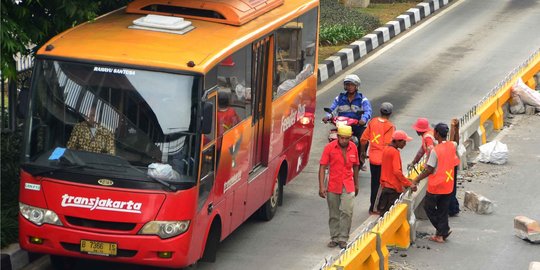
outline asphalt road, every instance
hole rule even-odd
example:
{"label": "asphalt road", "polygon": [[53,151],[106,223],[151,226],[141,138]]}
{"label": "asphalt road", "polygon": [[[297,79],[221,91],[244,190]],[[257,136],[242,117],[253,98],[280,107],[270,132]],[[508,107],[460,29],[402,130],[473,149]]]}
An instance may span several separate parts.
{"label": "asphalt road", "polygon": [[[537,29],[540,24],[540,0],[497,0],[483,1],[459,0],[374,53],[359,64],[351,67],[342,74],[355,73],[361,77],[363,82],[361,90],[372,102],[375,112],[382,101],[391,101],[394,105],[394,122],[399,129],[404,129],[410,135],[414,134],[410,126],[419,117],[428,117],[432,123],[441,121],[448,122],[450,118],[461,116],[509,73],[527,59],[540,46],[540,36]],[[199,263],[196,268],[204,270],[215,269],[310,269],[328,255],[338,250],[325,247],[328,240],[327,210],[326,201],[318,197],[317,174],[319,157],[326,142],[328,126],[317,124],[309,164],[302,174],[285,188],[284,204],[271,222],[249,220],[223,242],[218,252],[217,264]],[[356,200],[353,227],[357,227],[368,217],[369,195],[369,172],[362,172],[360,178],[361,191]],[[317,105],[317,119],[323,118],[322,108],[328,106],[342,88],[342,75],[325,83],[319,90]],[[415,140],[405,147],[402,155],[404,164],[409,162],[419,146],[419,139],[415,136]],[[87,269],[135,269],[134,266],[99,264],[83,262]],[[39,269],[51,269],[46,263]]]}

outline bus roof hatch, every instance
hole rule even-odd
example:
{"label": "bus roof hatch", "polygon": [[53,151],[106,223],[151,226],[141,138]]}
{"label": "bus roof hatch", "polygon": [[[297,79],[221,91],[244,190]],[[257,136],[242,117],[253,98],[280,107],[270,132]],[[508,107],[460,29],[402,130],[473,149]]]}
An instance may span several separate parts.
{"label": "bus roof hatch", "polygon": [[184,34],[194,29],[190,21],[187,21],[182,18],[178,17],[165,16],[159,15],[150,14],[133,21],[133,25],[128,28],[137,29],[148,30],[161,32],[165,32],[179,34]]}
{"label": "bus roof hatch", "polygon": [[242,25],[271,10],[283,4],[283,0],[135,0],[127,5],[126,12],[140,14],[153,14],[171,16],[180,16],[186,18],[197,19],[235,25]]}

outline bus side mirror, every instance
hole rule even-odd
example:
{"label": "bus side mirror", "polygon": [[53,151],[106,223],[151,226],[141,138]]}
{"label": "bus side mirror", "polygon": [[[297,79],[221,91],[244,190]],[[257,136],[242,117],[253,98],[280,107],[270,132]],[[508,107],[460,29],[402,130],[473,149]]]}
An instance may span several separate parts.
{"label": "bus side mirror", "polygon": [[17,98],[16,109],[16,114],[19,119],[25,119],[27,116],[29,105],[29,89],[25,87],[20,90],[20,91]]}
{"label": "bus side mirror", "polygon": [[209,102],[203,102],[202,105],[202,133],[205,134],[210,134],[212,131],[213,123],[214,111],[213,104]]}

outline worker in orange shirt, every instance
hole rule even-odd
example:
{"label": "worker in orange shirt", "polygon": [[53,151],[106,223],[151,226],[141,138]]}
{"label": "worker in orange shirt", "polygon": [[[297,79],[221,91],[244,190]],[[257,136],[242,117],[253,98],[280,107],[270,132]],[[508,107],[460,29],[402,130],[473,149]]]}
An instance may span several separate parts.
{"label": "worker in orange shirt", "polygon": [[413,191],[416,191],[416,186],[408,178],[404,176],[402,168],[402,162],[400,153],[400,149],[402,149],[406,146],[407,142],[413,140],[403,130],[396,130],[392,136],[392,140],[388,146],[384,148],[382,153],[381,174],[380,180],[381,184],[381,194],[377,208],[381,216],[385,214],[399,197],[406,187],[411,187]]}
{"label": "worker in orange shirt", "polygon": [[[329,224],[331,240],[327,246],[332,247],[346,248],[352,222],[354,199],[359,190],[358,179],[359,158],[356,145],[350,139],[353,134],[352,128],[346,125],[338,127],[338,139],[331,142],[325,146],[320,160],[319,175],[319,196],[327,199],[329,211]],[[325,177],[327,168],[329,173],[327,183]]]}
{"label": "worker in orange shirt", "polygon": [[363,165],[367,156],[366,149],[369,143],[369,156],[371,179],[371,188],[369,214],[379,214],[375,206],[374,206],[377,196],[380,184],[381,168],[381,164],[383,148],[389,144],[392,140],[392,135],[395,130],[394,124],[389,119],[393,110],[393,105],[388,102],[383,102],[380,107],[380,116],[369,121],[360,139],[360,161]]}
{"label": "worker in orange shirt", "polygon": [[430,128],[429,123],[427,118],[418,118],[416,123],[411,127],[416,131],[418,136],[422,137],[421,145],[417,153],[412,162],[408,164],[407,168],[410,169],[414,167],[421,159],[425,154],[427,158],[426,163],[432,149],[433,149],[435,145],[435,141],[433,129]]}
{"label": "worker in orange shirt", "polygon": [[412,181],[416,185],[424,178],[428,177],[427,190],[424,199],[424,209],[430,221],[436,230],[436,234],[428,238],[432,241],[440,243],[444,243],[447,238],[451,233],[448,221],[448,216],[449,206],[454,186],[455,176],[454,172],[455,168],[460,162],[457,152],[457,143],[452,141],[447,141],[447,137],[449,129],[447,125],[443,123],[439,123],[435,127],[434,135],[438,143],[431,152],[427,165],[425,170]]}

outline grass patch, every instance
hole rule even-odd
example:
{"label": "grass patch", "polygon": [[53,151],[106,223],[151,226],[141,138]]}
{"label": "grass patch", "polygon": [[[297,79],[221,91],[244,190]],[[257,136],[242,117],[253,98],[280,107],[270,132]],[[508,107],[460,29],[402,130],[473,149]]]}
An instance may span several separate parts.
{"label": "grass patch", "polygon": [[342,45],[336,45],[332,46],[323,46],[319,47],[319,63],[322,63],[323,61],[324,60],[340,50],[345,46]]}
{"label": "grass patch", "polygon": [[[371,18],[375,18],[379,21],[375,24],[371,23],[364,29],[365,33],[359,36],[353,40],[339,43],[325,43],[321,42],[321,46],[319,48],[319,64],[324,60],[355,40],[357,40],[366,34],[394,19],[419,3],[424,1],[416,0],[411,0],[409,1],[402,1],[382,3],[372,3],[366,8],[357,8],[353,9],[357,13],[367,15]],[[335,13],[335,5],[338,5],[338,1],[335,0],[330,3],[331,6],[325,6],[325,0],[321,0],[321,32],[320,36],[323,36],[324,29],[323,21],[324,17],[331,21],[332,16],[335,17],[335,15],[327,16],[326,13]],[[341,15],[342,20],[337,20],[340,22],[344,19],[348,18],[347,15]],[[327,9],[332,9],[332,11],[327,11]],[[372,23],[374,20],[370,20]]]}

